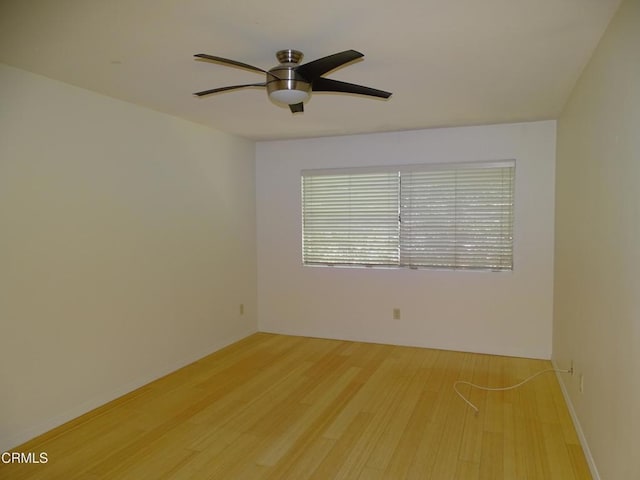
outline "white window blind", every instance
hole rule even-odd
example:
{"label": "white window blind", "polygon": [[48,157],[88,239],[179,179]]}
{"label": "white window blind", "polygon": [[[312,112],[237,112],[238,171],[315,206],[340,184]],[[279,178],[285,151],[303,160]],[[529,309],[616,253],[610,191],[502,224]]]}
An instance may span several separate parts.
{"label": "white window blind", "polygon": [[309,265],[394,266],[416,268],[511,270],[513,266],[513,223],[515,163],[511,161],[468,165],[429,165],[384,171],[349,171],[344,173],[302,172],[303,264]]}
{"label": "white window blind", "polygon": [[400,253],[401,265],[412,267],[431,267],[469,269],[511,270],[513,255],[513,221],[514,165],[500,165],[475,168],[465,167],[449,170],[417,171],[401,173],[401,224]]}
{"label": "white window blind", "polygon": [[397,265],[399,236],[398,213],[399,190],[398,172],[340,174],[314,175],[302,175],[303,213],[303,264],[355,265]]}

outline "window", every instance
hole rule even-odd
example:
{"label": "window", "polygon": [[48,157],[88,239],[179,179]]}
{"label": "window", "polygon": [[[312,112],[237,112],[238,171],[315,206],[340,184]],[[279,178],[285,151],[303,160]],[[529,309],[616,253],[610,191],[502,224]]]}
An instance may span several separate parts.
{"label": "window", "polygon": [[513,219],[515,163],[510,161],[477,164],[412,166],[395,169],[364,169],[302,172],[303,261],[304,265],[370,266],[461,269],[513,270]]}
{"label": "window", "polygon": [[398,172],[378,172],[380,173],[314,174],[303,174],[303,255],[305,264],[352,265],[399,265],[399,224],[398,220],[399,182]]}

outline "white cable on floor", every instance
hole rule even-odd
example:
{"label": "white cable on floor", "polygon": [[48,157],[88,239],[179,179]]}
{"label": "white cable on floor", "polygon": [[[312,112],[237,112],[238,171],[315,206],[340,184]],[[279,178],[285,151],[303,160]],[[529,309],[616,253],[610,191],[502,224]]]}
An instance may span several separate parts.
{"label": "white cable on floor", "polygon": [[517,388],[521,386],[540,375],[548,372],[571,373],[571,370],[564,370],[552,368],[540,371],[534,374],[517,384],[505,387],[488,387],[482,386],[465,381],[456,381],[453,385],[454,391],[474,410],[476,415],[479,413],[479,409],[462,394],[457,388],[457,384],[465,384],[475,388],[487,391],[505,391]]}

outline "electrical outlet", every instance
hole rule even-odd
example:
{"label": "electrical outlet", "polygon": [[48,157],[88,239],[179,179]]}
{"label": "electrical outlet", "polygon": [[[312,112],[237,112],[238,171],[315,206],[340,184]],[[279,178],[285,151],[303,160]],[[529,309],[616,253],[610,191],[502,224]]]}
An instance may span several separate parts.
{"label": "electrical outlet", "polygon": [[399,308],[394,308],[393,311],[393,319],[396,320],[400,320],[401,317],[400,310]]}
{"label": "electrical outlet", "polygon": [[239,312],[241,316],[244,315],[244,304],[240,304],[239,308]]}

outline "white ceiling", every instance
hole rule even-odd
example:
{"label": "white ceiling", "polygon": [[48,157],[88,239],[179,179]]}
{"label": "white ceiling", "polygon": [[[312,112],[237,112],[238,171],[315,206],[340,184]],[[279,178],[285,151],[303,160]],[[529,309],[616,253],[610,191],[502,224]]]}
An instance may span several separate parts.
{"label": "white ceiling", "polygon": [[[319,2],[293,0],[0,0],[0,61],[39,74],[252,139],[291,138],[550,119],[558,117],[574,85],[621,0],[326,0]],[[292,115],[288,108],[273,104],[263,89],[244,89],[198,98],[191,93],[221,86],[265,81],[259,73],[192,59],[196,52],[234,59],[266,69],[276,65],[275,52],[289,47],[305,53],[302,63],[350,48],[363,52],[366,58],[329,73],[327,77],[394,92],[389,100],[342,94],[314,93],[303,114]]]}

